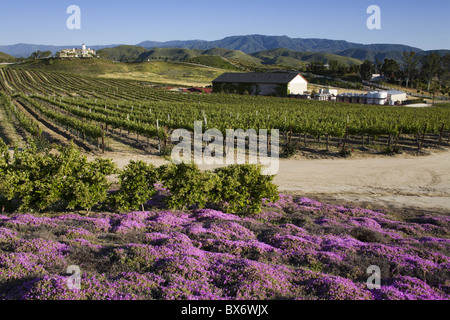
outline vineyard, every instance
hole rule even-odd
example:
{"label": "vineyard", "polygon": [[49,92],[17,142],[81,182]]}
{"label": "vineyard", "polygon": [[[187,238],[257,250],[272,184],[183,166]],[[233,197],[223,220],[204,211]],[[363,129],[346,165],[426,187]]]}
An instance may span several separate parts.
{"label": "vineyard", "polygon": [[157,88],[148,83],[130,80],[84,77],[61,73],[18,68],[0,68],[0,103],[10,117],[22,130],[33,136],[40,136],[44,125],[92,151],[101,148],[112,149],[115,140],[148,152],[161,153],[170,141],[170,134],[173,130],[181,128],[193,131],[195,121],[202,121],[205,130],[209,128],[220,129],[225,136],[226,129],[279,129],[282,136],[282,144],[294,149],[311,147],[342,151],[347,148],[378,146],[379,150],[417,149],[448,145],[450,126],[450,105],[443,104],[433,108],[409,108],[386,106],[368,106],[263,97],[218,94],[208,95],[179,93]]}
{"label": "vineyard", "polygon": [[[195,121],[202,121],[203,129],[216,128],[224,132],[228,129],[280,129],[284,151],[313,148],[347,155],[347,149],[396,151],[449,147],[450,105],[444,104],[431,108],[413,108],[352,105],[291,99],[215,94],[184,94],[155,87],[148,83],[129,80],[94,78],[8,67],[0,68],[0,300],[372,300],[450,300],[449,216],[445,212],[413,211],[382,211],[323,203],[303,196],[290,196],[279,192],[273,176],[262,175],[260,166],[243,164],[203,171],[193,164],[168,164],[160,167],[132,159],[124,169],[118,169],[113,160],[97,158],[91,162],[77,145],[92,152],[126,150],[148,154],[165,154],[173,130],[181,128],[193,131]],[[382,278],[380,288],[369,287],[368,266],[380,267]],[[444,197],[449,193],[438,176],[424,192]],[[74,289],[69,286],[74,265],[80,269],[79,288]],[[33,138],[11,150],[18,137]],[[119,183],[115,186],[108,178],[117,174]],[[446,167],[438,166],[445,183]]]}

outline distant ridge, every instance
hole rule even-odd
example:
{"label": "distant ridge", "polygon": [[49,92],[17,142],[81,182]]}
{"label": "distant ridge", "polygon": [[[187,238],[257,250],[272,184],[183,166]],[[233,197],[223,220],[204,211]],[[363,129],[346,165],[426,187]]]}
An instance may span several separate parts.
{"label": "distant ridge", "polygon": [[[291,38],[287,36],[271,36],[254,34],[254,35],[231,36],[222,39],[213,41],[195,40],[185,40],[163,42],[151,41],[145,41],[135,45],[149,50],[159,48],[174,48],[206,51],[215,48],[224,48],[224,49],[241,51],[248,54],[276,49],[285,49],[298,52],[327,53],[363,60],[370,60],[374,62],[378,58],[381,62],[386,58],[392,59],[400,61],[402,51],[414,51],[420,55],[424,55],[432,51],[425,51],[419,48],[400,44],[364,44],[354,43],[343,40],[313,39]],[[0,51],[16,57],[28,57],[33,52],[38,50],[45,51],[49,50],[55,52],[65,48],[79,47],[81,44],[77,45],[63,46],[56,46],[25,44],[17,44],[8,46],[0,46]],[[97,50],[121,46],[117,44],[115,45],[87,45]],[[450,50],[441,50],[437,49],[433,51],[443,55],[450,52]]]}
{"label": "distant ridge", "polygon": [[371,44],[367,45],[348,42],[343,40],[313,39],[291,38],[287,36],[246,35],[245,35],[243,36],[231,36],[220,40],[212,41],[191,40],[185,41],[171,41],[165,42],[145,41],[136,45],[149,49],[157,47],[161,48],[166,47],[173,47],[191,49],[198,49],[207,50],[216,47],[242,51],[246,53],[252,53],[267,50],[282,48],[294,51],[314,52],[337,53],[344,50],[353,49],[365,49],[379,51],[411,51],[422,52],[422,49],[400,44]]}

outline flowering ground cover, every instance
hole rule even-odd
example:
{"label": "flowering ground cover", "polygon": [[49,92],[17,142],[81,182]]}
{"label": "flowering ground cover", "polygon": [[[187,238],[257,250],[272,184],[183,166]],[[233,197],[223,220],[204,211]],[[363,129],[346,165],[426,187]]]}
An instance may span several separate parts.
{"label": "flowering ground cover", "polygon": [[[130,299],[163,300],[312,299],[338,300],[343,299],[389,300],[409,299],[448,300],[450,296],[450,241],[449,237],[450,217],[426,214],[414,218],[402,219],[388,213],[326,204],[307,198],[280,195],[280,200],[275,203],[265,203],[262,213],[244,217],[209,209],[178,211],[168,211],[161,204],[160,193],[147,203],[148,211],[123,214],[94,214],[87,216],[74,214],[46,215],[0,215],[0,299]],[[80,290],[68,288],[67,267],[76,264],[82,271]],[[367,267],[377,265],[381,271],[381,288],[369,290],[367,286]]]}

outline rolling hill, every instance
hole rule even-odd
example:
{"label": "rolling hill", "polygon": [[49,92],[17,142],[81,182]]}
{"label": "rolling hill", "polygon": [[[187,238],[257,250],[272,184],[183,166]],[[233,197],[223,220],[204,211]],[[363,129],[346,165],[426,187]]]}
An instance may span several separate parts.
{"label": "rolling hill", "polygon": [[[239,51],[245,54],[250,55],[259,52],[282,48],[293,51],[317,53],[328,53],[363,60],[370,60],[374,63],[377,58],[382,61],[386,58],[393,59],[401,63],[401,53],[404,51],[414,51],[418,54],[426,54],[432,51],[425,51],[419,48],[400,44],[366,44],[354,43],[342,40],[289,38],[288,36],[271,36],[254,34],[256,35],[229,36],[220,40],[211,41],[197,40],[187,40],[160,42],[154,41],[145,41],[133,46],[109,45],[89,45],[87,46],[105,53],[107,58],[118,60],[125,57],[130,57],[134,58],[144,52],[142,48],[144,48],[148,51],[166,48],[186,49],[203,52],[217,48],[222,48],[234,51]],[[57,46],[26,44],[15,44],[17,45],[0,46],[0,51],[16,57],[29,57],[33,52],[38,50],[43,51],[49,50],[53,52],[66,48],[80,47],[80,45],[62,46]],[[274,63],[278,61],[284,61],[289,64],[295,63],[292,59],[284,58],[274,59]],[[450,50],[439,50],[438,47],[435,51],[442,55],[450,52]],[[120,46],[120,50],[106,51],[101,49],[112,48]],[[161,55],[163,53],[160,51],[153,54],[149,54],[147,58],[152,58],[157,54]],[[186,54],[192,59],[194,56],[191,51]],[[224,53],[211,55],[219,55],[226,58]],[[173,56],[173,53],[169,53],[167,57]]]}
{"label": "rolling hill", "polygon": [[16,60],[16,58],[5,53],[1,52],[0,53],[0,63],[4,63],[11,62],[15,60]]}
{"label": "rolling hill", "polygon": [[244,61],[257,64],[261,63],[261,60],[251,55],[245,53],[239,50],[235,50],[223,48],[215,47],[213,48],[202,52],[203,55],[207,55],[218,56],[231,60],[240,61]]}
{"label": "rolling hill", "polygon": [[361,61],[353,58],[344,57],[337,55],[326,53],[321,53],[303,52],[293,51],[286,49],[273,49],[255,53],[251,55],[261,60],[263,64],[267,64],[272,65],[274,64],[291,66],[292,67],[297,66],[301,63],[318,61],[329,62],[332,60],[338,61],[340,63],[346,66],[357,64],[357,65],[361,64]]}
{"label": "rolling hill", "polygon": [[204,55],[184,60],[188,63],[195,64],[203,66],[207,66],[231,71],[242,71],[241,67],[235,65],[226,59],[220,56],[210,55]]}
{"label": "rolling hill", "polygon": [[123,45],[111,48],[107,48],[96,51],[98,55],[103,58],[118,61],[123,61],[134,60],[138,58],[143,53],[148,51],[147,49],[142,47],[136,46]]}
{"label": "rolling hill", "polygon": [[137,63],[125,63],[115,62],[111,60],[103,59],[47,59],[45,60],[34,60],[12,66],[14,68],[27,68],[53,72],[60,72],[87,76],[120,79],[128,79],[156,83],[163,84],[187,86],[205,86],[210,85],[212,80],[216,78],[221,74],[229,70],[200,66],[185,63],[160,61]]}
{"label": "rolling hill", "polygon": [[151,50],[143,52],[136,60],[139,61],[165,60],[174,61],[180,61],[196,57],[201,55],[201,50],[195,50],[180,48],[156,48]]}
{"label": "rolling hill", "polygon": [[316,61],[330,62],[332,59],[346,66],[357,64],[361,64],[361,61],[356,59],[328,53],[302,52],[279,48],[247,54],[242,51],[216,47],[208,50],[175,48],[156,48],[146,51],[143,47],[131,46],[119,46],[119,47],[100,50],[99,53],[103,57],[114,60],[143,62],[156,61],[184,61],[231,70],[240,68],[233,66],[233,62],[246,65],[252,65],[256,67],[263,65],[278,65],[290,67],[296,67],[300,64]]}

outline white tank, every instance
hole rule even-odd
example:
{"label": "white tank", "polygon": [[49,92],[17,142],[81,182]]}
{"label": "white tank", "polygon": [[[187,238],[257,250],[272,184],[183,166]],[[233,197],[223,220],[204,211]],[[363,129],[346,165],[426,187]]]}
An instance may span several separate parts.
{"label": "white tank", "polygon": [[374,103],[378,105],[384,105],[386,104],[388,95],[387,92],[383,91],[381,92],[377,92],[374,96]]}
{"label": "white tank", "polygon": [[370,92],[368,93],[367,94],[367,104],[374,104],[374,94],[375,96],[376,92]]}

